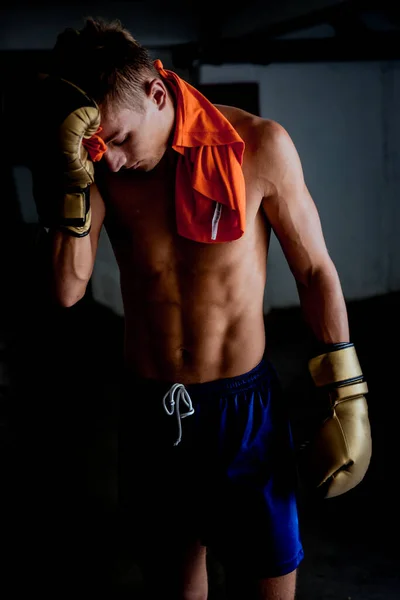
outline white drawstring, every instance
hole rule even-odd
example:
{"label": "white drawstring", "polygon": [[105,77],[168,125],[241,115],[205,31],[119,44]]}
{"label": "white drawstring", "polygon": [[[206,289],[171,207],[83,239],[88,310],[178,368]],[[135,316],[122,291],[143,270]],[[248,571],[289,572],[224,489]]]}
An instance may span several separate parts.
{"label": "white drawstring", "polygon": [[[163,398],[163,405],[166,412],[171,417],[175,412],[177,416],[179,431],[179,435],[177,440],[174,444],[175,447],[180,443],[182,436],[182,427],[181,420],[186,417],[195,413],[190,396],[183,384],[175,383],[170,389]],[[189,409],[186,413],[181,413],[180,404],[181,400]],[[166,405],[167,399],[169,403],[169,409]],[[177,399],[175,402],[175,392],[177,395]]]}
{"label": "white drawstring", "polygon": [[218,231],[219,222],[221,217],[222,211],[222,204],[216,201],[216,205],[212,221],[212,227],[211,238],[212,240],[216,240]]}

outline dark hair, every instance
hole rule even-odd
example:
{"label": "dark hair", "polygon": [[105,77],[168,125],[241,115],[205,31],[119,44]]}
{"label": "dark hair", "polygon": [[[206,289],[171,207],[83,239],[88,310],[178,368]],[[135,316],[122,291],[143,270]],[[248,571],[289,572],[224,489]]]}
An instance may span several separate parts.
{"label": "dark hair", "polygon": [[100,105],[107,106],[110,102],[119,106],[127,106],[138,109],[142,106],[141,102],[145,88],[145,82],[148,77],[160,77],[154,66],[149,51],[136,41],[129,31],[123,27],[119,20],[107,21],[103,19],[94,19],[90,17],[86,19],[84,27],[79,30],[68,28],[58,35],[52,54],[51,69],[52,74],[68,80],[81,88]]}

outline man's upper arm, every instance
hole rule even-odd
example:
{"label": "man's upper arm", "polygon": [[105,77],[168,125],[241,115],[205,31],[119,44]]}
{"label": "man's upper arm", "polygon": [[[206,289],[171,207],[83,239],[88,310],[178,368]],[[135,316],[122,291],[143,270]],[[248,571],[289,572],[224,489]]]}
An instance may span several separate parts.
{"label": "man's upper arm", "polygon": [[292,140],[283,127],[276,123],[266,123],[263,133],[262,159],[260,163],[261,177],[263,184],[263,208],[271,226],[279,241],[293,275],[299,283],[306,283],[315,270],[330,262],[317,210],[305,183],[300,158]]}

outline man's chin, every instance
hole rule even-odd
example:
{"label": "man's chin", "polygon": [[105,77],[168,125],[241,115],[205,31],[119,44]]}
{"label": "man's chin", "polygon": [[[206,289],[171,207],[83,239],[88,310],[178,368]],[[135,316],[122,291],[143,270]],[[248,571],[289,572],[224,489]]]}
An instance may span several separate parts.
{"label": "man's chin", "polygon": [[144,172],[148,172],[153,170],[155,165],[146,163],[141,163],[137,168],[138,171]]}
{"label": "man's chin", "polygon": [[143,172],[149,172],[154,170],[160,164],[161,160],[161,157],[160,159],[154,160],[153,161],[144,163],[144,162],[139,164],[137,168],[137,170],[139,170]]}
{"label": "man's chin", "polygon": [[161,157],[155,158],[151,160],[147,160],[139,161],[138,164],[133,167],[132,166],[132,170],[143,172],[148,172],[152,171],[157,167],[159,166],[163,159],[165,155],[165,153],[160,156]]}

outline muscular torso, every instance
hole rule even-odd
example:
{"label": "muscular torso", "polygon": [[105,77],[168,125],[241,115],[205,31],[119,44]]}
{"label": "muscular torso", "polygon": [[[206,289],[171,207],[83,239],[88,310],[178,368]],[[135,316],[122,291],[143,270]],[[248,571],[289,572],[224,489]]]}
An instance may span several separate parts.
{"label": "muscular torso", "polygon": [[[263,356],[265,343],[264,336],[263,301],[266,276],[266,265],[269,233],[265,217],[260,209],[262,197],[250,142],[247,146],[243,165],[246,188],[246,232],[242,238],[233,242],[221,244],[202,244],[181,237],[176,233],[174,199],[175,167],[169,156],[148,174],[129,171],[107,174],[102,184],[107,207],[106,227],[120,270],[120,277],[125,319],[125,362],[141,376],[184,383],[202,382],[241,374],[253,368]],[[246,143],[247,127],[245,119],[243,126],[233,123]],[[228,117],[232,120],[228,108],[219,107]]]}

